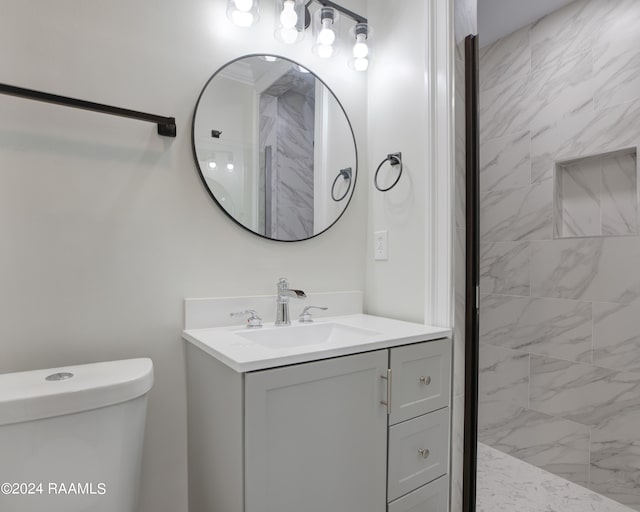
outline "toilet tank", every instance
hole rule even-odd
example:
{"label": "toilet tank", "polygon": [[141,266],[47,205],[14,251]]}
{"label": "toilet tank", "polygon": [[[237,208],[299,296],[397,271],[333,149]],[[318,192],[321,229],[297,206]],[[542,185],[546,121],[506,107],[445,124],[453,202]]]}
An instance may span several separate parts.
{"label": "toilet tank", "polygon": [[153,367],[151,359],[141,358],[0,375],[0,512],[134,512],[136,508],[145,426],[147,395],[153,383]]}

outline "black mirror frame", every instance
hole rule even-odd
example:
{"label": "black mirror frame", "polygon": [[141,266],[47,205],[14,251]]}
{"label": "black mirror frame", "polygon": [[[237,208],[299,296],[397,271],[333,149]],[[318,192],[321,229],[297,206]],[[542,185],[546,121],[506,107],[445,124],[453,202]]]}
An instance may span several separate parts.
{"label": "black mirror frame", "polygon": [[[195,164],[201,179],[203,186],[215,203],[228,217],[245,230],[264,239],[277,242],[284,242],[288,243],[309,240],[323,234],[333,227],[342,217],[348,208],[355,193],[359,166],[358,151],[355,135],[351,122],[344,107],[332,89],[315,73],[305,66],[286,57],[270,53],[268,54],[250,54],[244,55],[229,61],[215,71],[211,77],[207,80],[200,93],[194,109],[192,119],[191,138],[192,150]],[[355,165],[350,195],[347,202],[339,215],[331,224],[321,231],[309,237],[293,240],[281,240],[276,238],[272,238],[252,230],[240,222],[227,211],[216,198],[211,190],[208,186],[203,172],[199,165],[195,142],[195,124],[196,114],[202,98],[207,88],[213,79],[225,68],[241,60],[253,57],[262,57],[266,55],[286,61],[298,66],[304,67],[328,90],[335,99],[344,115],[353,140],[355,160]]]}

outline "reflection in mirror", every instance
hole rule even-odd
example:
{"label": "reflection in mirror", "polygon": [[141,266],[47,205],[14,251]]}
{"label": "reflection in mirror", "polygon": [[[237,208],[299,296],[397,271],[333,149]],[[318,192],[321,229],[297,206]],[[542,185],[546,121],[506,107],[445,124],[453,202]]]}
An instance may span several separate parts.
{"label": "reflection in mirror", "polygon": [[193,124],[194,153],[203,181],[212,197],[225,212],[243,227],[263,237],[283,241],[296,241],[310,238],[330,228],[344,212],[353,193],[357,171],[357,153],[351,125],[341,105],[333,93],[320,79],[298,64],[284,58],[254,55],[238,59],[226,65],[213,75],[203,90],[197,104]]}

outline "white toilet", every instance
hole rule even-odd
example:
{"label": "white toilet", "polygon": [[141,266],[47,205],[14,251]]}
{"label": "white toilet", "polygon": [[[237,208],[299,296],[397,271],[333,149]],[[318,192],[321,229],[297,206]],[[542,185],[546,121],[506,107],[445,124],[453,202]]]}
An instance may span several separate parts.
{"label": "white toilet", "polygon": [[135,512],[144,437],[147,395],[153,384],[153,365],[150,359],[142,358],[0,375],[0,512]]}

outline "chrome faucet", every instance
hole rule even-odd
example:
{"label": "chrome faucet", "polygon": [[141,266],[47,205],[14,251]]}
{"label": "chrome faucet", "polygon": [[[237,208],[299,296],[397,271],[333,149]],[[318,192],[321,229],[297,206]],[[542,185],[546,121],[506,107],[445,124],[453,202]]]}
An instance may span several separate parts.
{"label": "chrome faucet", "polygon": [[306,298],[306,294],[302,290],[290,289],[288,281],[284,278],[280,278],[277,284],[277,304],[275,325],[282,326],[290,325],[289,300],[291,297],[296,298]]}

